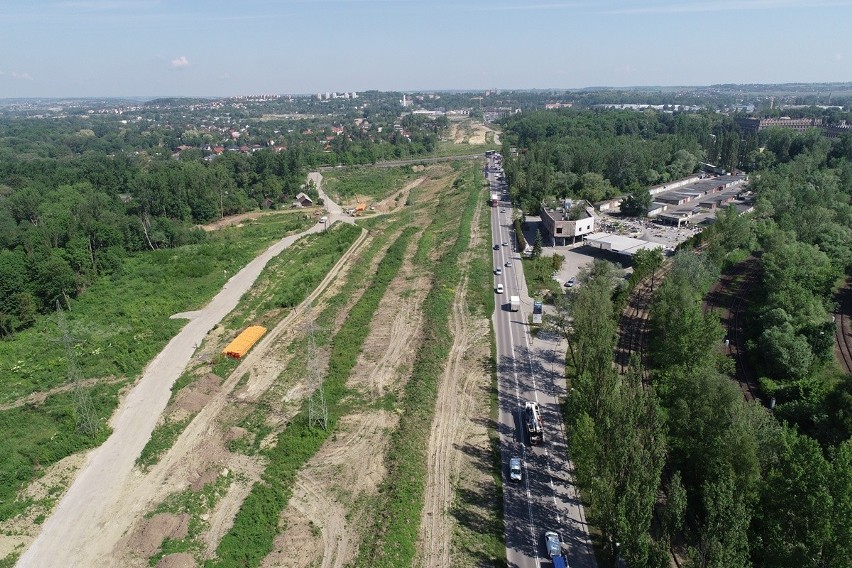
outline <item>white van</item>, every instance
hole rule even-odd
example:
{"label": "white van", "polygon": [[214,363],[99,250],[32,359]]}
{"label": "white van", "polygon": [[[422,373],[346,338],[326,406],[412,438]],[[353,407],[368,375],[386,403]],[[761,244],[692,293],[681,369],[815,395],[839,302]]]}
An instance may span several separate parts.
{"label": "white van", "polygon": [[498,294],[502,294],[504,291],[504,287],[502,283],[496,285],[496,291]]}
{"label": "white van", "polygon": [[327,222],[327,218],[328,217],[324,216],[320,218],[319,221],[320,224],[326,224]]}

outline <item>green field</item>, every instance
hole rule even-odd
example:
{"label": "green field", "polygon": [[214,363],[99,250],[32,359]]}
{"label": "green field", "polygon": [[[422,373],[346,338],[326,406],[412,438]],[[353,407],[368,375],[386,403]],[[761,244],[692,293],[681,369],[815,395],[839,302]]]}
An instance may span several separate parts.
{"label": "green field", "polygon": [[333,199],[338,202],[354,199],[381,200],[400,190],[407,183],[424,174],[413,171],[411,166],[391,168],[363,167],[355,167],[325,172],[323,178],[324,191]]}
{"label": "green field", "polygon": [[[7,519],[23,511],[31,503],[17,497],[19,492],[55,462],[73,453],[99,445],[109,433],[105,423],[117,405],[119,389],[135,378],[148,363],[186,322],[168,319],[172,313],[200,308],[219,291],[226,280],[274,241],[306,227],[311,222],[300,216],[267,216],[255,222],[210,234],[204,243],[173,249],[140,253],[125,260],[122,272],[100,280],[72,303],[67,319],[77,363],[84,378],[104,380],[87,389],[101,427],[94,437],[78,433],[73,391],[50,395],[40,404],[25,404],[0,411],[0,422],[6,435],[0,445],[0,519]],[[61,386],[67,383],[67,361],[55,315],[41,317],[34,327],[0,343],[0,402],[9,403],[29,394]]]}

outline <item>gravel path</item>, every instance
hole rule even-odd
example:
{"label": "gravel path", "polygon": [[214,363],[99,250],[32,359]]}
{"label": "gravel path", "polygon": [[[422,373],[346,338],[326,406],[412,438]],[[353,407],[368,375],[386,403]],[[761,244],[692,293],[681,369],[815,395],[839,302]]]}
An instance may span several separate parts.
{"label": "gravel path", "polygon": [[[323,224],[317,224],[302,233],[286,237],[271,246],[232,277],[204,309],[179,315],[190,320],[187,324],[147,366],[141,379],[127,396],[111,420],[113,432],[105,443],[91,452],[78,475],[52,514],[45,522],[39,535],[21,557],[16,566],[39,568],[82,566],[81,558],[88,558],[87,549],[96,548],[100,534],[111,521],[106,513],[119,497],[126,482],[133,473],[135,461],[148,440],[170,397],[172,384],[183,372],[191,357],[208,332],[236,307],[242,295],[249,290],[267,263],[302,236],[324,230]],[[321,193],[329,213],[328,226],[339,220],[353,222],[343,215],[340,208]],[[321,175],[312,173],[310,178],[321,184]]]}

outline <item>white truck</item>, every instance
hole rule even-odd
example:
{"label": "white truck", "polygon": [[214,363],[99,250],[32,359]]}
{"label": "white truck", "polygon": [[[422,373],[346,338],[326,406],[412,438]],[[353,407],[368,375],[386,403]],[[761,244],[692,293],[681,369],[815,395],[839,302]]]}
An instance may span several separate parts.
{"label": "white truck", "polygon": [[516,295],[512,295],[514,296],[510,296],[510,311],[519,311],[520,307],[520,297]]}
{"label": "white truck", "polygon": [[533,401],[527,401],[525,405],[525,424],[527,436],[530,444],[535,445],[540,444],[543,440],[543,427],[542,420],[538,403]]}

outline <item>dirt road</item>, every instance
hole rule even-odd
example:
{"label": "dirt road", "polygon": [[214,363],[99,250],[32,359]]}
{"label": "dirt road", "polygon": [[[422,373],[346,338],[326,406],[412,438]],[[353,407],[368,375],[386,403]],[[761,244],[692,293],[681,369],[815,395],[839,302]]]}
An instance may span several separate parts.
{"label": "dirt road", "polygon": [[[17,566],[38,568],[104,565],[105,558],[113,543],[103,542],[102,535],[115,520],[110,514],[111,507],[121,499],[125,486],[132,476],[135,461],[149,438],[170,397],[172,384],[181,375],[190,359],[209,331],[238,304],[241,297],[253,284],[267,263],[302,236],[324,230],[323,225],[317,224],[303,233],[286,237],[270,247],[231,278],[204,309],[180,315],[190,321],[147,366],[142,377],[123,402],[111,420],[113,433],[104,444],[91,452],[75,480],[52,514],[45,522],[39,535],[21,557]],[[337,206],[321,193],[330,212]],[[342,217],[331,213],[328,225]]]}

